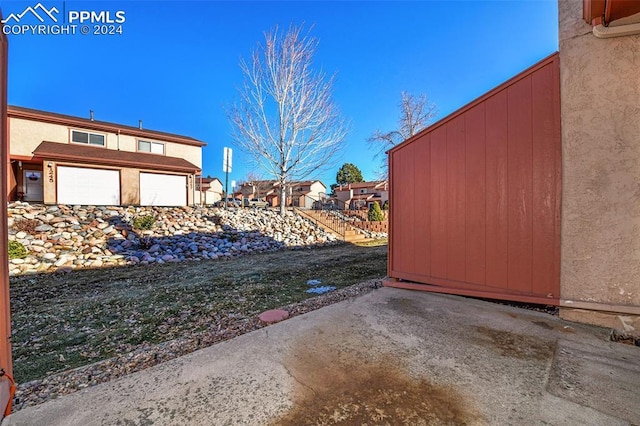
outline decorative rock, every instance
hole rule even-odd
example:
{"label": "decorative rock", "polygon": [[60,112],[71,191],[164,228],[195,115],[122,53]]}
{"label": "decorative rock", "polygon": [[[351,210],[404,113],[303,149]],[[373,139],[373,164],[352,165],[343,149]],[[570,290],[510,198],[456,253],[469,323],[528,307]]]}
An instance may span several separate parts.
{"label": "decorative rock", "polygon": [[54,266],[59,267],[63,265],[67,262],[67,257],[65,256],[61,256],[54,264]]}
{"label": "decorative rock", "polygon": [[266,324],[270,324],[279,322],[288,318],[289,314],[286,310],[274,309],[276,310],[271,310],[263,312],[259,315],[259,319],[262,323]]}
{"label": "decorative rock", "polygon": [[[310,222],[289,212],[284,218],[273,210],[237,209],[222,210],[204,207],[185,207],[179,208],[141,207],[43,206],[17,202],[8,205],[10,239],[22,240],[29,253],[22,263],[10,264],[9,272],[12,276],[46,270],[54,265],[59,269],[107,266],[130,264],[145,264],[234,257],[250,253],[279,250],[288,247],[295,249],[311,245],[336,242],[336,237],[326,233]],[[132,230],[132,222],[135,217],[149,215],[156,217],[155,227],[151,230]],[[34,235],[11,228],[27,215],[32,215],[37,223]]]}
{"label": "decorative rock", "polygon": [[48,260],[53,260],[57,259],[57,257],[55,253],[52,253],[48,252],[50,253],[46,253],[43,255],[43,259]]}

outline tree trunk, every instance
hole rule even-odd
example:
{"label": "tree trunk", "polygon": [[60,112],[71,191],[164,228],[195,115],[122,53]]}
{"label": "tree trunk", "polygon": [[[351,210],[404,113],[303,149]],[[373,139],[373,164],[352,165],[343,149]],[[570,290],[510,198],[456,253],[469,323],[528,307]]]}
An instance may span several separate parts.
{"label": "tree trunk", "polygon": [[285,185],[282,181],[280,191],[281,194],[280,199],[280,214],[283,218],[284,217],[286,213],[286,204],[287,200],[286,193],[286,189]]}

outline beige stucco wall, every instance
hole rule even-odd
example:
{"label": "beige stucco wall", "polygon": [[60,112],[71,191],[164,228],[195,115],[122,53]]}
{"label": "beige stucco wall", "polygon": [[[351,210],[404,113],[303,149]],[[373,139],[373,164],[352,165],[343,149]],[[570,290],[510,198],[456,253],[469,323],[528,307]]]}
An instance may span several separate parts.
{"label": "beige stucco wall", "polygon": [[107,138],[110,139],[108,146],[109,149],[118,149],[122,151],[126,151],[135,152],[137,151],[137,138],[128,135],[124,135],[120,134],[119,137],[115,134],[113,138]]}
{"label": "beige stucco wall", "polygon": [[618,314],[592,314],[587,311],[563,309],[563,316],[570,319],[600,324],[640,332],[640,321],[637,316],[621,314],[640,313],[640,35],[598,40],[591,32],[591,27],[582,20],[582,2],[573,0],[559,0],[563,177],[562,190],[561,269],[561,295],[563,305],[614,311]]}
{"label": "beige stucco wall", "polygon": [[321,199],[320,194],[322,194],[326,195],[326,190],[325,186],[318,181],[319,182],[314,182],[310,187],[310,192],[308,195],[309,197],[315,199],[313,200],[317,200]]}
{"label": "beige stucco wall", "polygon": [[210,190],[208,191],[202,192],[202,195],[199,190],[195,192],[196,204],[199,204],[201,199],[203,205],[210,205],[222,199],[221,192],[215,192]]}
{"label": "beige stucco wall", "polygon": [[11,117],[9,120],[9,130],[10,154],[17,156],[32,156],[32,153],[41,142],[46,141],[65,143],[69,143],[69,132],[68,127],[64,126],[27,120]]}
{"label": "beige stucco wall", "polygon": [[195,165],[199,168],[202,168],[202,150],[200,147],[185,145],[174,143],[166,143],[165,148],[167,156],[183,158]]}
{"label": "beige stucco wall", "polygon": [[353,190],[346,189],[340,190],[336,189],[334,192],[337,199],[341,201],[346,202],[350,200],[353,196]]}
{"label": "beige stucco wall", "polygon": [[138,169],[130,169],[124,168],[120,170],[121,192],[121,204],[126,205],[136,205],[140,203],[140,178]]}
{"label": "beige stucco wall", "polygon": [[57,204],[57,162],[45,160],[44,162],[43,181],[43,202],[46,204]]}
{"label": "beige stucco wall", "polygon": [[[70,139],[70,130],[74,129],[87,131],[88,130],[61,125],[10,117],[9,121],[10,153],[15,156],[31,156],[33,152],[42,141],[69,143]],[[144,140],[160,142],[165,144],[165,155],[172,157],[183,158],[198,167],[202,168],[202,147],[187,145],[171,142],[167,142],[157,139],[145,138]],[[127,135],[96,131],[95,133],[106,135],[106,148],[124,151],[137,152],[137,137]]]}

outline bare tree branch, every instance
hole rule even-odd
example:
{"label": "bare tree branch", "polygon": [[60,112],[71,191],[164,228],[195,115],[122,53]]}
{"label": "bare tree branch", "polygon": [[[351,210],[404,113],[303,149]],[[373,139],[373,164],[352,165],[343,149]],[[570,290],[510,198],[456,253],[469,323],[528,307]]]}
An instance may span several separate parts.
{"label": "bare tree branch", "polygon": [[293,180],[302,180],[331,162],[342,145],[347,133],[347,127],[331,97],[334,78],[312,69],[312,60],[318,41],[307,33],[303,33],[302,27],[291,26],[284,35],[277,27],[265,35],[264,44],[259,44],[252,53],[250,62],[241,61],[240,67],[244,76],[244,84],[239,90],[241,99],[229,109],[228,115],[233,127],[233,138],[240,148],[251,155],[256,165],[281,184],[281,214],[285,213],[287,187]]}
{"label": "bare tree branch", "polygon": [[401,100],[398,105],[400,109],[400,116],[397,129],[387,132],[376,130],[368,140],[371,147],[376,151],[375,158],[382,158],[382,166],[380,176],[383,179],[388,179],[388,174],[386,152],[394,146],[408,139],[422,130],[434,121],[438,113],[437,107],[434,103],[430,103],[426,95],[422,94],[417,96],[403,91],[401,94]]}

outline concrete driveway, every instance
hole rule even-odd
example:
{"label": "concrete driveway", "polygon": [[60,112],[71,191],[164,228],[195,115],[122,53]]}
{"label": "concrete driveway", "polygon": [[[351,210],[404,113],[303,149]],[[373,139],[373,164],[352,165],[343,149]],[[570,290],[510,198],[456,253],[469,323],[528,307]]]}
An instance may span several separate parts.
{"label": "concrete driveway", "polygon": [[382,424],[617,425],[640,424],[640,348],[608,341],[608,330],[565,322],[546,314],[460,297],[384,288],[358,298],[330,306],[230,340],[146,370],[21,411],[9,417],[2,425],[225,425]]}

